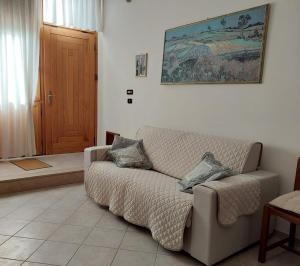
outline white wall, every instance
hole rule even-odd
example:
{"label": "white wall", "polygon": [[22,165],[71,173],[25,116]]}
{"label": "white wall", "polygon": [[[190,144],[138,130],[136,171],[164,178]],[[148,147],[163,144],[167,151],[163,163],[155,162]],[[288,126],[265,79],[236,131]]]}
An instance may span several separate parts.
{"label": "white wall", "polygon": [[[275,0],[265,1],[251,0],[245,1],[231,0],[133,0],[131,4],[123,0],[105,0],[105,27],[101,42],[100,58],[101,62],[101,80],[99,98],[99,139],[104,140],[104,130],[120,132],[124,136],[133,137],[138,127],[146,124],[163,127],[181,129],[244,139],[253,139],[264,142],[263,168],[279,173],[283,192],[292,190],[296,164],[296,159],[300,154],[300,38],[300,0]],[[164,33],[166,29],[252,7],[271,2],[271,10],[262,84],[210,85],[160,85],[160,79],[163,50]],[[149,53],[148,78],[135,78],[134,55],[145,52]],[[126,89],[134,89],[133,105],[126,103]]]}

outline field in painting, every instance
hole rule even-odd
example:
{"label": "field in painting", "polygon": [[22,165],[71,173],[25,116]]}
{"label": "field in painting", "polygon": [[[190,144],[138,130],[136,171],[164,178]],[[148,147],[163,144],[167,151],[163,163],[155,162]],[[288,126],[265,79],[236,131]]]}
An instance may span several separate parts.
{"label": "field in painting", "polygon": [[231,14],[202,22],[192,24],[172,29],[166,31],[165,40],[162,74],[161,83],[189,83],[204,82],[213,83],[222,82],[220,83],[256,82],[260,82],[260,73],[265,25],[265,20],[267,5]]}

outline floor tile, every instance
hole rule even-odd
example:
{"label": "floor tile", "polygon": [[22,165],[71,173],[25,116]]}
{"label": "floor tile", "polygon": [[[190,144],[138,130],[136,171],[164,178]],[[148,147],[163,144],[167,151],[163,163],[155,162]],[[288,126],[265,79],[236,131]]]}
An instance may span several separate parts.
{"label": "floor tile", "polygon": [[5,259],[0,258],[0,265],[3,266],[20,266],[22,263],[22,261],[13,260]]}
{"label": "floor tile", "polygon": [[[259,266],[262,264],[258,262],[258,245],[254,246],[256,247],[249,248],[236,255],[231,258],[227,260],[235,262],[238,258],[241,265],[242,266]],[[265,264],[264,262],[264,266],[285,266],[287,265],[282,265],[280,264],[278,259],[281,255],[281,254],[286,252],[284,250],[279,248],[280,249],[274,249],[268,252],[267,255],[267,259]],[[232,264],[225,264],[226,266]],[[226,263],[227,259],[223,262]]]}
{"label": "floor tile", "polygon": [[152,239],[151,234],[148,232],[132,232],[128,231],[130,232],[126,232],[124,239],[122,241],[120,248],[122,249],[140,251],[148,252],[152,252],[157,253],[158,243]]}
{"label": "floor tile", "polygon": [[0,234],[5,235],[13,235],[21,229],[27,224],[29,223],[29,221],[13,219],[1,218],[0,221]]}
{"label": "floor tile", "polygon": [[75,202],[80,202],[80,201],[82,202],[81,206],[86,200],[90,199],[87,195],[87,194],[85,190],[82,186],[74,186],[63,198],[63,199],[77,201]]}
{"label": "floor tile", "polygon": [[74,197],[65,197],[60,200],[49,207],[52,209],[63,209],[75,210],[79,208],[86,200],[86,198],[81,198],[77,199],[74,195]]}
{"label": "floor tile", "polygon": [[106,247],[114,248],[118,248],[124,236],[125,232],[125,231],[111,229],[103,228],[95,228],[90,234],[84,243],[87,245],[92,245]]}
{"label": "floor tile", "polygon": [[155,266],[197,266],[198,262],[190,257],[190,256],[179,254],[170,255],[166,255],[158,254],[156,260]]}
{"label": "floor tile", "polygon": [[[85,188],[85,186],[81,183],[76,183],[68,185],[69,189],[70,188],[69,192],[71,193],[82,194],[86,195],[87,194]],[[83,157],[82,155],[82,159],[83,161]]]}
{"label": "floor tile", "polygon": [[27,207],[21,206],[23,207],[20,207],[7,216],[8,219],[19,219],[28,220],[32,220],[46,210],[43,208],[36,207],[30,206],[25,206]]}
{"label": "floor tile", "polygon": [[[33,259],[37,262],[26,262],[21,265],[30,266],[64,265],[69,262],[68,266],[95,266],[109,265],[113,259],[112,265],[131,266],[137,265],[142,266],[154,265],[156,260],[156,266],[165,265],[203,265],[199,262],[195,261],[188,255],[182,252],[172,252],[161,247],[152,239],[149,231],[145,228],[129,224],[125,220],[110,213],[107,208],[98,206],[93,200],[87,198],[84,185],[69,185],[55,188],[38,190],[29,192],[0,196],[0,252],[13,257],[31,256],[29,260]],[[257,260],[258,247],[257,245],[229,258],[215,265],[222,266],[262,266]],[[299,257],[280,248],[277,248],[267,253],[267,260],[264,266],[299,266]],[[0,266],[15,266],[20,265],[21,261],[1,258]],[[46,239],[50,237],[55,241],[38,242],[42,244],[35,249],[36,239]],[[32,219],[41,209],[45,210],[31,222],[26,219]],[[10,219],[1,216],[20,217],[23,219]],[[79,247],[79,243],[83,242],[88,243]],[[273,237],[270,243],[277,238]],[[34,250],[27,255],[30,249]],[[117,252],[118,247],[122,248]]]}
{"label": "floor tile", "polygon": [[24,266],[54,266],[56,265],[45,264],[30,262],[25,262],[21,265]]}
{"label": "floor tile", "polygon": [[3,203],[0,203],[0,218],[7,216],[9,214],[14,211],[14,210],[19,207],[16,207],[16,206]]}
{"label": "floor tile", "polygon": [[43,195],[48,198],[50,197],[51,199],[54,198],[56,202],[57,201],[61,199],[72,189],[72,185],[65,185],[67,186],[63,186],[51,188],[47,188],[43,189],[44,191]]}
{"label": "floor tile", "polygon": [[113,261],[112,266],[154,266],[155,262],[156,254],[152,253],[148,253],[135,251],[123,250],[119,250],[116,256]]}
{"label": "floor tile", "polygon": [[80,244],[85,240],[92,228],[80,226],[66,225],[62,225],[49,239],[49,240],[63,242],[71,243]]}
{"label": "floor tile", "polygon": [[79,210],[77,211],[76,211],[63,223],[67,224],[76,225],[87,226],[91,227],[95,226],[104,214],[101,210],[98,212],[94,212],[86,210]]}
{"label": "floor tile", "polygon": [[1,258],[5,258],[21,260],[26,260],[43,242],[43,240],[30,239],[26,238],[13,237],[0,246],[0,256]]}
{"label": "floor tile", "polygon": [[78,210],[93,211],[98,212],[102,212],[104,214],[109,211],[107,210],[109,209],[102,207],[96,203],[91,199],[87,200],[83,205],[82,204]]}
{"label": "floor tile", "polygon": [[[279,257],[278,255],[275,261],[273,258],[273,264],[265,265],[267,266],[271,265],[278,266],[278,265],[283,266],[299,266],[300,264],[300,257],[294,253],[285,251],[286,252],[282,253]],[[270,260],[265,261],[268,262],[270,262]]]}
{"label": "floor tile", "polygon": [[27,202],[24,206],[25,207],[32,207],[41,208],[45,209],[49,207],[57,201],[58,201],[58,199],[55,195],[51,195],[47,194],[47,191],[43,192],[46,194],[42,195],[44,194],[34,196],[34,197]]}
{"label": "floor tile", "polygon": [[0,235],[0,245],[6,241],[6,240],[10,238],[10,236]]}
{"label": "floor tile", "polygon": [[158,251],[156,251],[160,254],[166,255],[170,255],[175,254],[175,253],[162,247],[161,245],[158,245]]}
{"label": "floor tile", "polygon": [[32,198],[32,192],[23,192],[19,193],[14,193],[6,195],[0,195],[0,204],[4,204],[7,206],[13,206],[16,208],[22,206]]}
{"label": "floor tile", "polygon": [[40,222],[31,222],[31,223],[27,225],[16,234],[16,236],[23,237],[39,239],[47,239],[50,235],[54,233],[54,231],[58,229],[59,225],[59,224],[48,223]]}
{"label": "floor tile", "polygon": [[[180,263],[182,259],[184,262],[186,259],[190,259],[190,263],[191,262],[195,261],[193,262],[195,263],[199,266],[202,265],[201,263],[193,258],[187,253],[183,251],[171,251],[164,248],[160,245],[158,245],[158,254],[160,255],[164,255],[174,257],[178,262],[176,263]],[[239,264],[238,266],[240,266]],[[163,260],[164,262],[164,259]]]}
{"label": "floor tile", "polygon": [[149,229],[148,229],[144,227],[138,226],[133,224],[129,224],[127,230],[127,231],[134,232],[149,232]]}
{"label": "floor tile", "polygon": [[71,258],[75,253],[79,246],[80,245],[66,243],[54,242],[50,241],[46,241],[28,260],[28,261],[33,262],[44,263],[48,264],[61,265],[66,265]]}
{"label": "floor tile", "polygon": [[115,215],[110,212],[107,212],[99,222],[96,226],[98,227],[114,229],[121,230],[127,230],[128,224],[124,219]]}
{"label": "floor tile", "polygon": [[217,264],[219,266],[242,266],[241,261],[240,263],[239,255],[235,255],[231,257],[224,260]]}
{"label": "floor tile", "polygon": [[116,249],[107,248],[103,247],[88,246],[82,245],[68,264],[68,266],[109,266],[113,260],[117,251]]}
{"label": "floor tile", "polygon": [[45,222],[54,223],[63,223],[67,218],[71,216],[74,211],[75,210],[65,209],[47,209],[47,210],[35,219],[35,221]]}

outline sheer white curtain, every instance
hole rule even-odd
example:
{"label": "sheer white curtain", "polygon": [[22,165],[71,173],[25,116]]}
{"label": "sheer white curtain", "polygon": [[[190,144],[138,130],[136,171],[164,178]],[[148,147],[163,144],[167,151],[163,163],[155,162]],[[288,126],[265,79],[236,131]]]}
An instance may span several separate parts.
{"label": "sheer white curtain", "polygon": [[44,22],[67,27],[72,28],[76,28],[85,30],[89,30],[102,31],[103,25],[103,0],[43,0],[43,18]]}
{"label": "sheer white curtain", "polygon": [[39,53],[39,33],[41,22],[42,13],[40,0],[0,0],[0,158],[4,158],[26,156],[31,156],[35,154],[35,147],[34,128],[32,116],[32,104],[34,100],[38,79]]}

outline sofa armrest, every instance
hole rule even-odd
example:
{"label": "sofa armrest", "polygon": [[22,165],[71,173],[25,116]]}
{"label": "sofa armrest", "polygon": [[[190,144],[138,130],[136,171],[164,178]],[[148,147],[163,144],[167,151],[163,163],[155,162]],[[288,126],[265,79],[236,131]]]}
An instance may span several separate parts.
{"label": "sofa armrest", "polygon": [[[195,186],[193,189],[194,196],[192,220],[192,225],[186,238],[185,248],[191,255],[210,266],[223,258],[232,254],[234,250],[238,250],[258,240],[259,238],[261,217],[264,204],[277,197],[279,188],[279,179],[277,174],[260,170],[239,175],[241,179],[245,175],[252,176],[261,182],[261,202],[259,210],[254,214],[250,216],[241,216],[236,223],[232,226],[224,228],[223,226],[218,223],[217,213],[218,209],[218,201],[217,192],[210,188],[200,185]],[[240,228],[247,225],[248,230],[242,231]],[[236,238],[229,243],[228,240],[234,237]],[[224,243],[228,243],[228,245],[224,245]]]}
{"label": "sofa armrest", "polygon": [[[211,224],[212,219],[216,220],[217,208],[218,208],[217,203],[217,192],[211,188],[202,185],[198,185],[194,187],[193,186],[194,200],[193,206],[197,216],[197,210],[199,210],[199,215],[204,216],[200,219],[208,224]],[[258,180],[261,186],[261,199],[260,206],[262,207],[266,203],[277,197],[279,192],[279,178],[278,174],[273,173],[261,170],[255,171],[244,174],[236,175],[235,180],[242,179],[246,176],[250,176]],[[227,183],[232,183],[232,186],[234,186],[234,180]]]}
{"label": "sofa armrest", "polygon": [[86,148],[84,151],[84,171],[85,175],[90,166],[93,161],[104,161],[106,158],[106,153],[111,147],[111,145],[108,145],[104,146],[97,146]]}
{"label": "sofa armrest", "polygon": [[[241,174],[234,176],[234,178],[229,177],[222,179],[229,185],[235,186],[236,183],[238,187],[239,186],[241,182],[236,182],[238,181],[242,181],[245,176],[254,178],[254,179],[258,180],[261,186],[262,197],[262,201],[264,201],[264,195],[268,198],[272,198],[274,195],[277,196],[279,191],[279,183],[278,174],[273,173],[261,170],[257,170],[259,171],[248,172],[250,173]],[[194,201],[198,201],[197,199],[198,197],[203,197],[202,193],[206,190],[202,187],[206,187],[201,185],[194,186],[193,191],[195,196],[194,197]],[[212,196],[212,192],[208,194]],[[200,198],[199,200],[203,200],[204,199]]]}

